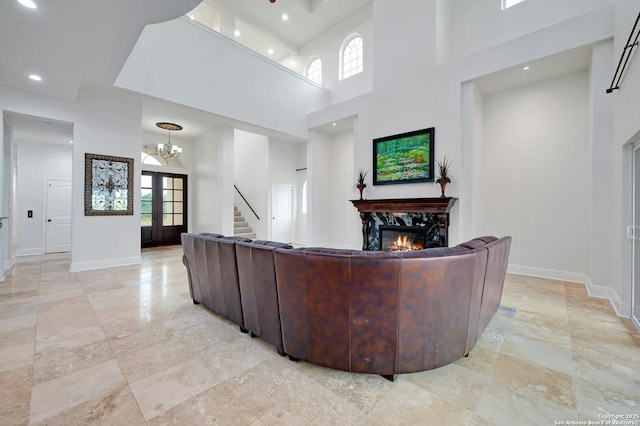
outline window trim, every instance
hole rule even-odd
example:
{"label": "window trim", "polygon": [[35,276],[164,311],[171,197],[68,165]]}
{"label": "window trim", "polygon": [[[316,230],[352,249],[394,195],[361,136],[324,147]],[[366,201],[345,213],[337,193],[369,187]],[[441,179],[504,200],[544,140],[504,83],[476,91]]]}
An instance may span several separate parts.
{"label": "window trim", "polygon": [[[309,59],[305,68],[304,75],[306,78],[315,83],[321,85],[322,83],[322,61],[320,57],[316,55],[315,55],[310,58]],[[309,77],[309,71],[311,68],[316,62],[316,60],[319,64],[319,81],[317,81]]]}
{"label": "window trim", "polygon": [[[364,39],[359,33],[353,33],[345,38],[341,46],[340,50],[339,65],[340,63],[339,72],[339,80],[343,80],[358,74],[362,73],[364,70]],[[361,59],[360,70],[349,75],[345,77],[345,51],[351,42],[356,39],[361,39]]]}

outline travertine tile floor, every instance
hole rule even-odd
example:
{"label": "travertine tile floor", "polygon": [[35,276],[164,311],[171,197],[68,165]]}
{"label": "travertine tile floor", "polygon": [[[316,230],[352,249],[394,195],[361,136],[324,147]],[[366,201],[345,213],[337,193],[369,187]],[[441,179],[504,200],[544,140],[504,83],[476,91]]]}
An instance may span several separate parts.
{"label": "travertine tile floor", "polygon": [[[605,420],[607,415],[640,415],[640,348],[633,328],[616,316],[607,301],[588,297],[583,285],[511,275],[507,278],[501,307],[469,357],[434,371],[401,375],[393,383],[377,376],[335,371],[280,357],[272,346],[239,332],[238,328],[190,302],[180,247],[145,249],[141,265],[70,274],[68,253],[20,258],[0,288],[0,424],[202,425],[206,424],[239,425],[397,425],[548,425]],[[640,419],[617,419],[639,425]]]}

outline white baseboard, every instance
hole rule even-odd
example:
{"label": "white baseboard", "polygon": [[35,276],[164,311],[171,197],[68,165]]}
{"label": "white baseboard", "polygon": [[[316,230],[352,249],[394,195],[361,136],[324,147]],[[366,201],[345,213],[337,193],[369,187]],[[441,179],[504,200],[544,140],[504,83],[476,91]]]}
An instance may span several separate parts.
{"label": "white baseboard", "polygon": [[540,268],[518,265],[509,264],[507,272],[519,275],[524,275],[557,280],[587,284],[588,279],[588,275],[583,273],[571,272],[549,269]]}
{"label": "white baseboard", "polygon": [[70,266],[70,272],[77,272],[114,267],[132,265],[141,263],[141,256],[134,256],[132,257],[124,258],[106,259],[94,261],[80,262],[72,262]]}
{"label": "white baseboard", "polygon": [[518,275],[524,275],[563,281],[580,283],[584,284],[588,293],[592,297],[601,298],[609,300],[613,308],[618,316],[628,318],[631,316],[631,308],[630,304],[622,302],[614,289],[606,286],[601,286],[593,284],[588,274],[540,268],[518,265],[509,264],[507,272]]}
{"label": "white baseboard", "polygon": [[587,290],[590,296],[607,299],[609,300],[617,315],[621,317],[630,318],[631,316],[631,305],[628,303],[623,303],[615,290],[615,289],[608,287],[595,285],[589,280],[586,284]]}
{"label": "white baseboard", "polygon": [[30,249],[17,249],[15,254],[17,257],[26,256],[40,255],[45,254],[44,249],[40,248],[32,248]]}

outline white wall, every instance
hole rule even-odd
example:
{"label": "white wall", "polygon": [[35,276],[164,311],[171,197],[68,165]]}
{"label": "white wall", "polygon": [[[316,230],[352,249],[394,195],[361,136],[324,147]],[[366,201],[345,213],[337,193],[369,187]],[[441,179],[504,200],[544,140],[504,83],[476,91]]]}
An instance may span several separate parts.
{"label": "white wall", "polygon": [[[45,243],[44,226],[46,218],[45,203],[46,196],[45,187],[46,178],[66,180],[71,180],[72,154],[72,147],[44,142],[23,140],[17,142],[17,204],[14,219],[17,223],[17,243],[16,256],[41,254],[45,253]],[[27,217],[27,210],[33,210],[33,218]]]}
{"label": "white wall", "polygon": [[620,214],[614,206],[615,182],[620,179],[620,168],[614,166],[615,148],[613,137],[613,124],[614,118],[613,97],[606,93],[613,71],[613,40],[607,40],[593,46],[589,80],[591,122],[589,127],[591,143],[590,161],[591,165],[590,175],[591,185],[591,209],[590,250],[589,291],[593,294],[611,299],[620,313],[626,309],[620,305],[621,288],[613,283],[620,282],[613,277],[623,269],[619,253],[612,249],[617,245],[615,236],[620,234],[615,220]]}
{"label": "white wall", "polygon": [[328,134],[316,131],[311,131],[309,140],[307,144],[307,180],[308,184],[307,245],[314,246],[325,246],[330,247],[331,237],[329,226],[332,217],[331,178],[332,171],[330,167],[331,155],[331,139]]}
{"label": "white wall", "polygon": [[[620,83],[620,88],[609,95],[612,99],[614,114],[613,121],[614,125],[613,138],[612,167],[615,172],[610,187],[613,210],[613,221],[612,225],[613,233],[611,255],[613,259],[613,272],[610,286],[619,297],[619,312],[630,314],[631,290],[631,242],[625,238],[624,228],[631,223],[631,171],[629,166],[631,153],[626,147],[627,144],[640,142],[640,124],[638,120],[638,111],[640,111],[640,100],[638,96],[640,92],[640,61],[637,45],[633,56],[628,65],[624,77]],[[640,11],[636,0],[615,0],[614,66],[617,65],[635,21]]]}
{"label": "white wall", "polygon": [[[12,146],[14,146],[13,133],[3,113],[0,121],[2,140],[0,143],[0,151],[3,157],[0,163],[0,189],[3,193],[0,197],[0,217],[12,218],[12,207],[11,196],[13,183],[11,178],[12,162]],[[5,270],[10,270],[13,260],[13,255],[11,247],[13,241],[11,235],[12,231],[15,226],[13,219],[2,219],[2,228],[0,228],[0,283],[5,279]]]}
{"label": "white wall", "polygon": [[[604,40],[611,35],[612,10],[606,7],[588,12],[571,19],[564,24],[546,28],[538,32],[526,35],[484,50],[481,54],[472,54],[457,62],[442,66],[436,64],[437,31],[435,23],[435,2],[409,0],[399,3],[374,1],[375,69],[374,93],[366,95],[366,101],[354,100],[358,118],[355,130],[355,165],[372,165],[372,138],[428,127],[435,127],[435,154],[437,160],[446,155],[452,160],[452,173],[457,179],[447,190],[449,195],[460,198],[451,214],[450,240],[454,245],[463,237],[468,238],[487,232],[483,227],[485,206],[492,195],[477,188],[487,177],[484,159],[488,158],[486,132],[487,119],[481,108],[483,95],[473,83],[475,78],[578,47]],[[560,253],[557,258],[550,259],[544,254],[524,260],[517,255],[515,260],[532,268],[547,268],[551,271],[560,271],[557,278],[578,276],[584,282],[589,270],[589,247],[576,255],[573,250]],[[425,183],[406,185],[368,186],[368,198],[429,197],[440,195],[436,185]],[[582,76],[584,90],[581,95],[583,120],[568,130],[582,132],[584,144],[588,142],[590,124],[587,107],[589,103],[588,88]],[[590,165],[576,171],[588,181],[580,182],[579,191],[591,191]],[[588,208],[587,217],[591,216],[590,206],[582,199],[575,205],[566,205],[569,217],[582,208]],[[509,211],[504,209],[493,221],[509,223]],[[572,228],[567,232],[560,228],[560,235],[571,241],[576,231]],[[330,111],[338,111],[340,104],[311,116],[330,116]],[[354,239],[359,238],[359,230],[355,230]],[[411,42],[407,42],[407,34],[411,34]],[[591,157],[583,157],[588,164]]]}
{"label": "white wall", "polygon": [[[372,5],[368,5],[311,41],[301,49],[301,54],[295,59],[300,65],[297,70],[302,75],[311,57],[318,56],[322,62],[322,85],[331,91],[331,100],[333,104],[372,91],[374,78],[374,40],[372,16],[373,12]],[[339,74],[340,62],[340,50],[345,39],[353,33],[359,34],[363,40],[363,72],[341,81]]]}
{"label": "white wall", "polygon": [[302,143],[291,142],[279,140],[274,138],[269,138],[269,178],[271,182],[278,183],[296,185],[296,171],[300,145],[305,145]]}
{"label": "white wall", "polygon": [[[246,48],[227,37],[185,18],[146,27],[116,81],[117,86],[189,106],[241,121],[306,138],[306,114],[327,105],[329,101],[329,92],[305,79],[296,73]],[[172,52],[168,61],[167,52]]]}
{"label": "white wall", "polygon": [[[460,99],[460,84],[455,71],[447,70],[442,71],[435,68],[435,7],[431,3],[418,0],[409,0],[401,2],[387,2],[374,0],[374,73],[375,77],[374,92],[366,96],[366,100],[359,104],[354,136],[354,163],[357,167],[372,170],[373,164],[372,139],[435,126],[435,155],[438,160],[446,155],[453,159],[452,172],[455,177],[459,169]],[[367,198],[403,198],[440,196],[440,190],[433,183],[416,183],[401,185],[367,185]],[[458,189],[455,184],[447,192],[456,197]],[[354,239],[361,239],[361,235],[354,235]]]}
{"label": "white wall", "polygon": [[73,161],[72,171],[75,182],[84,182],[85,160],[85,153],[108,155],[134,159],[133,190],[134,215],[108,216],[84,216],[84,184],[74,184],[72,190],[73,207],[72,218],[72,254],[71,271],[140,263],[140,190],[140,159],[142,107],[140,98],[111,89],[82,85],[75,107],[74,128]]}
{"label": "white wall", "polygon": [[513,239],[510,255],[510,267],[513,272],[534,273],[539,269],[562,271],[567,274],[574,273],[582,280],[589,271],[590,234],[584,230],[591,229],[590,202],[591,197],[590,172],[591,167],[588,139],[588,75],[586,71],[575,73],[484,96],[484,146],[480,194],[483,198],[483,205],[479,212],[479,233],[485,235],[511,235]]}
{"label": "white wall", "polygon": [[358,216],[357,211],[349,200],[357,198],[357,191],[354,187],[355,183],[355,171],[353,167],[353,132],[347,132],[335,135],[331,135],[317,131],[311,131],[307,149],[308,209],[309,207],[307,245],[346,248],[359,248],[361,244],[361,236],[354,239],[355,227],[354,215]]}
{"label": "white wall", "polygon": [[329,225],[331,247],[359,249],[362,243],[361,238],[355,244],[351,236],[355,233],[356,224],[360,220],[354,221],[354,214],[357,210],[350,201],[359,198],[359,192],[355,186],[356,178],[356,171],[353,166],[354,161],[353,142],[353,131],[332,135],[331,140],[330,166],[326,169],[330,177],[331,199],[331,210],[332,214]]}
{"label": "white wall", "polygon": [[438,60],[439,64],[447,63],[539,30],[552,26],[580,15],[612,3],[612,0],[528,0],[501,11],[501,2],[497,0],[438,0],[438,9],[443,21],[438,23],[439,31],[439,36],[446,40],[439,40]]}
{"label": "white wall", "polygon": [[189,227],[191,232],[205,232],[225,234],[225,226],[224,213],[232,215],[233,205],[233,198],[230,205],[223,204],[229,201],[224,198],[223,183],[224,172],[233,174],[234,166],[223,161],[224,155],[223,151],[225,134],[233,134],[233,128],[222,128],[217,131],[210,132],[192,142],[193,151],[197,153],[197,159],[191,160],[191,171],[189,185],[192,202],[191,223]]}
{"label": "white wall", "polygon": [[[83,85],[80,90],[77,101],[73,102],[54,99],[0,86],[0,110],[50,118],[74,124],[74,138],[72,168],[74,183],[72,193],[73,206],[72,217],[72,235],[71,270],[75,271],[136,263],[140,263],[140,222],[139,209],[135,208],[140,202],[139,190],[134,192],[134,214],[130,216],[112,216],[94,217],[84,216],[84,153],[91,153],[134,158],[134,177],[133,188],[139,188],[140,150],[141,104],[137,98],[117,90],[87,85]],[[11,143],[4,137],[3,144]]]}

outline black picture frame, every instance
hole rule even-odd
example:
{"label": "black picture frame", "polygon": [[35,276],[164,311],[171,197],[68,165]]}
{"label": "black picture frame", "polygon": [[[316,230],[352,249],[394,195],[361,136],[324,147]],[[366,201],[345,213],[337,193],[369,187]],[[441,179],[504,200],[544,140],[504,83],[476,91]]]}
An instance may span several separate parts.
{"label": "black picture frame", "polygon": [[435,127],[424,129],[373,139],[373,184],[375,185],[434,182],[434,147]]}
{"label": "black picture frame", "polygon": [[85,153],[85,176],[84,209],[85,216],[126,215],[133,215],[133,172],[134,162],[133,158],[116,157],[104,155]]}

